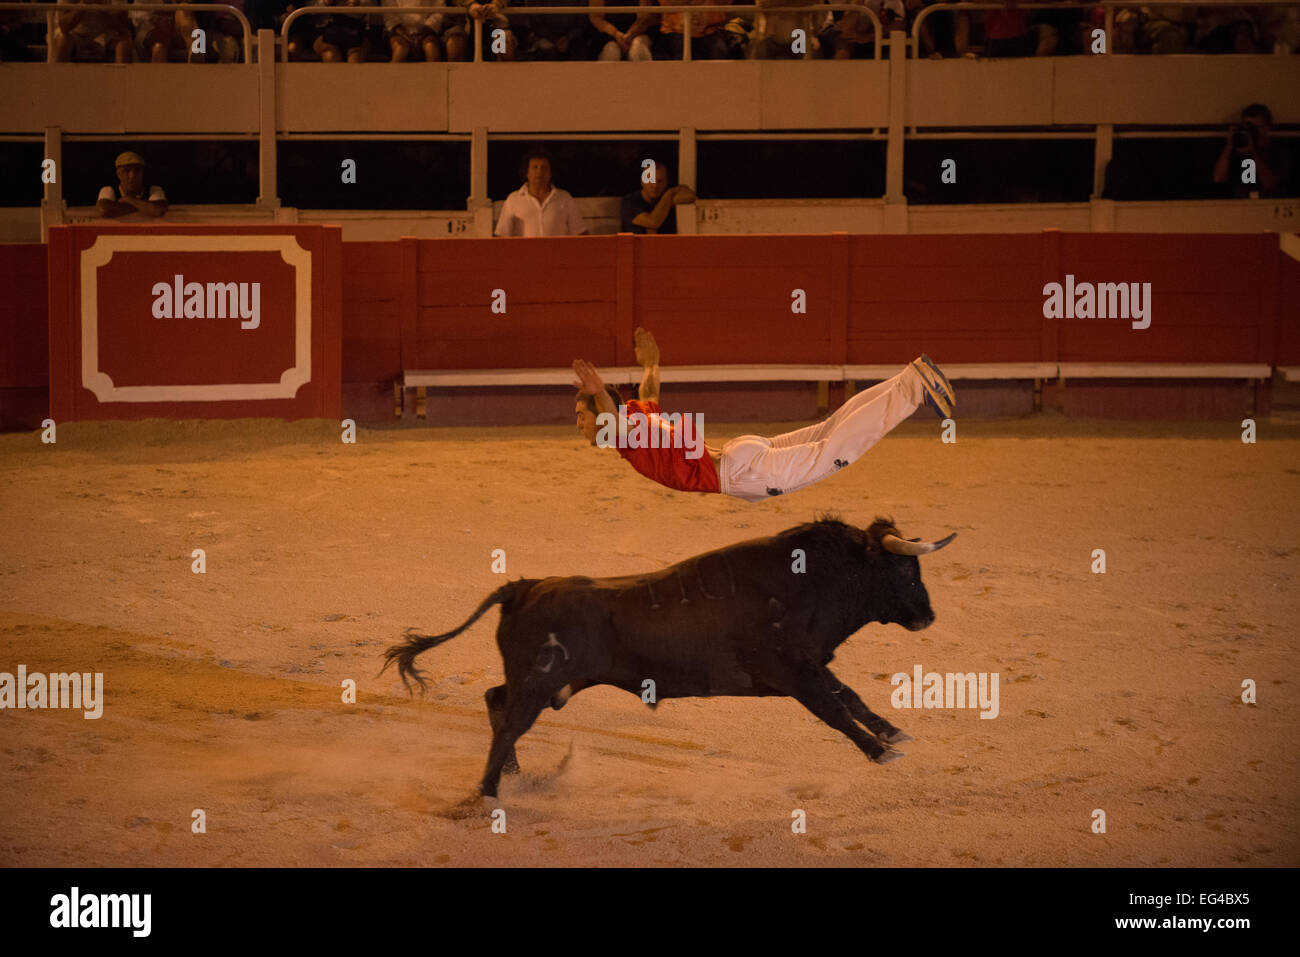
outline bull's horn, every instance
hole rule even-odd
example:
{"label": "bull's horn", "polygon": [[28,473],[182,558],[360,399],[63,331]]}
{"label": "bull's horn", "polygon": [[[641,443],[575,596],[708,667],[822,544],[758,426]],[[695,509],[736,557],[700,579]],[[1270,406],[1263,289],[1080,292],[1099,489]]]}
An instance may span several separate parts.
{"label": "bull's horn", "polygon": [[946,546],[955,538],[956,533],[952,533],[945,538],[935,542],[929,543],[917,541],[906,541],[893,534],[887,534],[882,537],[881,542],[882,547],[888,552],[901,555],[918,556],[936,551]]}

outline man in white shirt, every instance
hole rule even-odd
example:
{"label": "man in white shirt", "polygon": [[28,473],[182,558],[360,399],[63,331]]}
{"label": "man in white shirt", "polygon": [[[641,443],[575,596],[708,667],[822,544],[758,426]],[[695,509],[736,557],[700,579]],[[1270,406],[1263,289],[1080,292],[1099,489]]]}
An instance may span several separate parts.
{"label": "man in white shirt", "polygon": [[496,236],[549,236],[580,235],[587,232],[585,223],[572,196],[568,191],[551,186],[550,153],[543,149],[529,151],[524,158],[526,182],[519,190],[511,193],[505,201],[495,232]]}
{"label": "man in white shirt", "polygon": [[156,184],[150,187],[148,198],[144,199],[143,180],[145,162],[140,154],[128,151],[120,154],[115,163],[119,186],[117,192],[110,186],[103,187],[98,196],[98,206],[101,217],[116,218],[138,213],[151,218],[161,217],[167,212],[168,201],[161,187]]}

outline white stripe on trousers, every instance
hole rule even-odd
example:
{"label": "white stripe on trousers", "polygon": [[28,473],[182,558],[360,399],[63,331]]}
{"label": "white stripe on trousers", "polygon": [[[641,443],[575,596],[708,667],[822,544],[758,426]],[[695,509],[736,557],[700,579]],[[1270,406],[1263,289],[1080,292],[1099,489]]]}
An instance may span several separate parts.
{"label": "white stripe on trousers", "polygon": [[910,365],[899,374],[857,394],[823,422],[773,437],[743,435],[728,442],[721,451],[720,492],[749,501],[758,501],[807,487],[859,459],[862,455],[921,405],[925,394],[920,374]]}

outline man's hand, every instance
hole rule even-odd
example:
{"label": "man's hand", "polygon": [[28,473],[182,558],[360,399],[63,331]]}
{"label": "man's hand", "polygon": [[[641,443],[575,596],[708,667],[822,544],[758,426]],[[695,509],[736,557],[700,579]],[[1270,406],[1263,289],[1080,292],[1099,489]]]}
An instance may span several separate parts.
{"label": "man's hand", "polygon": [[658,365],[660,356],[657,344],[652,334],[639,326],[634,332],[635,346],[635,356],[638,363],[644,368]]}
{"label": "man's hand", "polygon": [[573,369],[577,377],[574,384],[582,394],[599,395],[605,391],[604,383],[594,366],[585,360],[575,359],[573,363]]}
{"label": "man's hand", "polygon": [[636,360],[643,366],[643,375],[639,390],[639,398],[644,401],[658,402],[660,385],[658,368],[659,360],[659,349],[652,334],[639,326],[634,332]]}
{"label": "man's hand", "polygon": [[674,188],[673,201],[675,205],[694,203],[698,198],[694,191],[688,186],[680,185]]}

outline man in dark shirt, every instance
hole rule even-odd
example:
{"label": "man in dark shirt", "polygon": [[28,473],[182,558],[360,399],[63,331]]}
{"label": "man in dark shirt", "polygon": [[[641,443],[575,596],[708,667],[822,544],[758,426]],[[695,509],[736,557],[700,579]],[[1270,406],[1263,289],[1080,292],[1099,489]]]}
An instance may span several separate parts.
{"label": "man in dark shirt", "polygon": [[644,169],[641,188],[626,195],[621,199],[620,216],[620,231],[642,234],[648,233],[677,234],[675,207],[683,203],[695,203],[696,195],[688,186],[668,186],[672,173],[667,165],[658,160],[653,160],[651,165]]}

